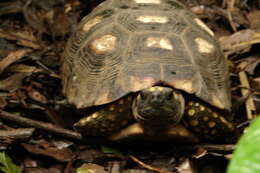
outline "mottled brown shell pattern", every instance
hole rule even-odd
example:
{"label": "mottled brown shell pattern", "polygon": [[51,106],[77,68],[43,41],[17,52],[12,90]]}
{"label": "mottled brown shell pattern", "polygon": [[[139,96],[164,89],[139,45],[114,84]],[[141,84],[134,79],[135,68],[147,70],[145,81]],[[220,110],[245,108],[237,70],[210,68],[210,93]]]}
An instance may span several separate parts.
{"label": "mottled brown shell pattern", "polygon": [[63,91],[70,102],[81,108],[110,103],[132,92],[136,92],[142,89],[150,87],[158,83],[162,83],[195,95],[206,102],[221,109],[230,110],[230,96],[228,74],[225,59],[216,40],[214,39],[212,31],[199,19],[195,16],[181,4],[175,0],[107,0],[90,13],[89,15],[83,18],[76,31],[69,40],[65,50],[62,71],[63,84],[64,88]]}

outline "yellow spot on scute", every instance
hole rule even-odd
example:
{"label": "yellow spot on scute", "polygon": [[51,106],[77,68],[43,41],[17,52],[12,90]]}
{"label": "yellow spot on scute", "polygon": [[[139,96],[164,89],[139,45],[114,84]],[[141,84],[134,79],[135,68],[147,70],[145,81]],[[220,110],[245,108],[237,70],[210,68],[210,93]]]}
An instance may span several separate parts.
{"label": "yellow spot on scute", "polygon": [[214,49],[214,45],[213,45],[204,39],[202,38],[196,38],[195,41],[197,45],[198,49],[199,52],[201,53],[205,53],[210,54],[208,53],[213,53]]}
{"label": "yellow spot on scute", "polygon": [[149,4],[147,3],[155,4],[160,4],[161,2],[161,0],[133,0],[137,3]]}
{"label": "yellow spot on scute", "polygon": [[163,16],[139,16],[136,20],[141,22],[144,23],[159,23],[163,24],[168,22],[168,18]]}
{"label": "yellow spot on scute", "polygon": [[169,50],[173,50],[173,47],[169,39],[168,38],[160,37],[151,37],[147,38],[146,42],[146,46],[149,47],[160,48]]}
{"label": "yellow spot on scute", "polygon": [[95,53],[100,54],[101,54],[113,51],[115,49],[116,45],[117,38],[115,36],[111,35],[107,34],[109,35],[105,35],[99,38],[92,41],[90,45],[90,47]]}

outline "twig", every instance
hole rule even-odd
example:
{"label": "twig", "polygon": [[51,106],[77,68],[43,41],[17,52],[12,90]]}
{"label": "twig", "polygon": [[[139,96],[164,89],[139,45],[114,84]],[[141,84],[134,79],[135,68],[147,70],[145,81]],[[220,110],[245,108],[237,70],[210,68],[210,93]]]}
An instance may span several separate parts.
{"label": "twig", "polygon": [[0,130],[0,139],[7,138],[8,138],[12,140],[18,140],[23,139],[21,140],[29,138],[33,133],[34,132],[34,128],[18,128],[20,129],[8,130]]}
{"label": "twig", "polygon": [[13,121],[22,125],[36,128],[45,130],[56,134],[59,135],[70,138],[76,139],[80,139],[82,138],[81,134],[70,130],[54,126],[53,124],[42,122],[34,120],[29,119],[21,116],[16,115],[0,110],[0,118],[8,120]]}
{"label": "twig", "polygon": [[128,156],[135,162],[141,166],[151,171],[157,172],[160,173],[173,173],[175,172],[165,171],[158,168],[155,168],[151,166],[144,163],[132,155]]}
{"label": "twig", "polygon": [[227,13],[229,22],[231,27],[234,32],[237,32],[237,30],[233,21],[232,13],[231,12],[233,11],[235,2],[237,0],[228,0],[230,1],[226,1],[227,5]]}
{"label": "twig", "polygon": [[22,58],[32,51],[31,49],[23,48],[10,53],[9,55],[0,61],[0,73],[7,67],[11,64]]}
{"label": "twig", "polygon": [[35,39],[30,39],[27,35],[25,36],[20,36],[22,35],[18,32],[12,31],[6,31],[0,28],[0,38],[4,38],[4,39],[17,41],[17,44],[22,46],[34,49],[40,49],[42,46],[35,40],[37,39],[33,40]]}
{"label": "twig", "polygon": [[255,115],[251,114],[253,113],[251,112],[256,110],[252,97],[249,94],[249,90],[247,89],[243,89],[245,86],[246,88],[250,88],[250,87],[246,73],[243,71],[242,71],[238,73],[241,85],[243,86],[243,88],[241,88],[241,90],[242,96],[246,96],[249,95],[249,96],[245,103],[246,107],[247,116],[248,120],[251,120],[255,118]]}
{"label": "twig", "polygon": [[9,145],[15,142],[19,141],[23,141],[31,137],[34,131],[34,129],[32,128],[18,128],[20,129],[8,130],[0,130],[0,149],[4,149]]}
{"label": "twig", "polygon": [[222,144],[224,145],[218,144],[199,144],[194,147],[199,148],[203,148],[208,151],[219,151],[224,152],[222,151],[230,152],[234,150],[235,146],[234,144]]}

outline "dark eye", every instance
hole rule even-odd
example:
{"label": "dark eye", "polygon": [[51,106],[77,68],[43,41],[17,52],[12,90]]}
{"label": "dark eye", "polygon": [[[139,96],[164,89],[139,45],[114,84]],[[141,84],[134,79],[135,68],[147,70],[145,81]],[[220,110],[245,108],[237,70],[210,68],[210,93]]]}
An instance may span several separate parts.
{"label": "dark eye", "polygon": [[146,94],[144,92],[140,92],[140,96],[143,101],[146,97]]}
{"label": "dark eye", "polygon": [[169,100],[171,100],[173,97],[173,93],[171,92],[167,95],[166,99]]}

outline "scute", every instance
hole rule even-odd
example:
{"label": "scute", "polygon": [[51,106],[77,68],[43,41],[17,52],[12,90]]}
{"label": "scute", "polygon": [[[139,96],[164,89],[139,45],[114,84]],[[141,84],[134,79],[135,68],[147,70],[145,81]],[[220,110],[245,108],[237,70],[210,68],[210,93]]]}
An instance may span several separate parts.
{"label": "scute", "polygon": [[[197,96],[204,101],[222,109],[230,110],[230,102],[228,74],[225,59],[216,41],[208,31],[196,22],[196,17],[177,1],[173,0],[160,0],[160,3],[136,3],[135,0],[107,0],[105,3],[97,8],[81,21],[78,28],[69,40],[64,53],[64,60],[62,68],[63,90],[70,103],[75,104],[78,108],[82,108],[109,103],[115,101],[124,96],[130,93],[139,91],[157,84],[164,84]],[[97,40],[107,35],[111,35],[116,39],[113,49],[100,53],[95,52],[91,46],[92,40]],[[142,16],[161,16],[152,20],[137,20]],[[157,22],[162,20],[167,18],[167,22]],[[206,42],[209,47],[204,47]],[[161,38],[156,40],[150,38]]]}
{"label": "scute", "polygon": [[[136,10],[133,12],[126,12],[122,11],[122,12],[118,14],[117,21],[120,25],[121,25],[127,30],[131,32],[139,33],[148,32],[148,31],[153,32],[151,31],[160,32],[164,32],[166,33],[170,31],[171,31],[173,35],[174,33],[179,35],[179,34],[183,33],[188,26],[188,23],[187,23],[177,14],[171,12],[159,11],[161,12],[155,15],[154,11],[150,11]],[[143,22],[139,20],[142,16],[155,16],[153,17],[158,19],[156,20],[159,21],[158,18],[161,18],[161,22],[148,22]]]}

